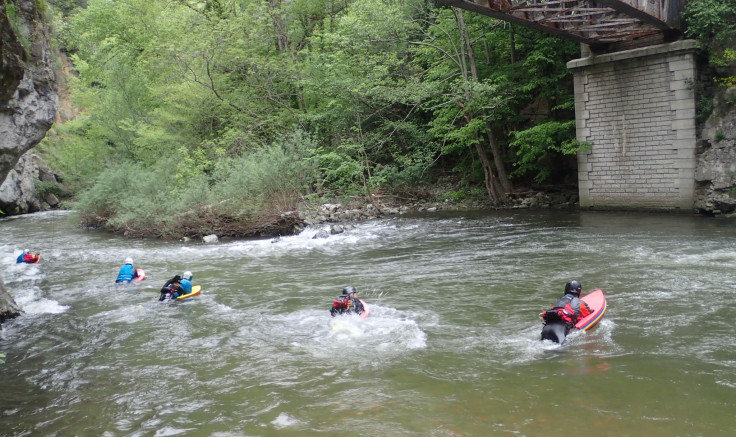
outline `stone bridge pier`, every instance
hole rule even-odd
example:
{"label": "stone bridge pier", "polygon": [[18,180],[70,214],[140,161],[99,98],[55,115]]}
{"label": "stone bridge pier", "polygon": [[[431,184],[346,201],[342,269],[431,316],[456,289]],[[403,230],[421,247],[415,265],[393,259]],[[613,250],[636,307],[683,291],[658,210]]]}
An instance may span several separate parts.
{"label": "stone bridge pier", "polygon": [[693,87],[696,77],[695,51],[697,46],[691,39],[612,53],[584,57],[567,63],[574,75],[577,139],[590,145],[590,149],[578,152],[578,175],[580,207],[594,209],[645,209],[689,211],[693,209],[695,188],[696,146],[695,96]]}

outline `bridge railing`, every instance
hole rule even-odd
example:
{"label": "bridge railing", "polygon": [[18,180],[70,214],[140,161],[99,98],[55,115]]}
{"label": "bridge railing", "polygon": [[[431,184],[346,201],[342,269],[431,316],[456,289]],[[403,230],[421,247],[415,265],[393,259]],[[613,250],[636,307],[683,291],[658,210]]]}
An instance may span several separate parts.
{"label": "bridge railing", "polygon": [[468,10],[502,20],[533,28],[596,47],[619,43],[629,43],[639,40],[651,44],[677,39],[680,34],[680,17],[686,0],[436,0],[440,3]]}

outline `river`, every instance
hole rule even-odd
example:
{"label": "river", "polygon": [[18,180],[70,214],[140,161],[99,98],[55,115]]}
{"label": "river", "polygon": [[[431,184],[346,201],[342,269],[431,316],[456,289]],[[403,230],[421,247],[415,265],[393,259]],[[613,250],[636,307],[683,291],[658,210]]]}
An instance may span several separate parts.
{"label": "river", "polygon": [[[0,351],[0,436],[537,436],[588,433],[600,436],[736,436],[736,301],[735,297],[736,231],[734,221],[682,215],[566,211],[454,212],[395,217],[360,223],[346,233],[313,240],[318,228],[277,240],[239,240],[210,245],[193,242],[138,240],[76,227],[73,216],[61,211],[0,219],[0,262],[6,286],[26,314],[5,324]],[[537,314],[554,303],[572,277],[582,281],[584,292],[601,287],[608,297],[608,313],[592,331],[573,333],[563,347],[538,341],[541,325]],[[158,291],[166,279],[190,269],[203,292],[196,300],[175,304],[157,303]],[[332,300],[346,285],[354,285],[373,312],[367,319],[340,318],[339,324],[328,316]],[[126,256],[148,273],[139,286],[121,287],[112,284]],[[26,247],[42,253],[38,265],[15,264],[15,257]]]}

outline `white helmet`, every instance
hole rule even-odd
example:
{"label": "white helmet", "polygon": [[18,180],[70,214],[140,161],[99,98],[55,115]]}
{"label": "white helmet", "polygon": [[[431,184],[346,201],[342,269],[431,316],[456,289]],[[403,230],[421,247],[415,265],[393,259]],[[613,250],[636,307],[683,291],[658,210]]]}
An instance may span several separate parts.
{"label": "white helmet", "polygon": [[30,249],[24,249],[24,253],[30,253],[31,252]]}
{"label": "white helmet", "polygon": [[183,280],[184,279],[191,280],[193,276],[192,272],[188,271],[185,271],[182,275]]}
{"label": "white helmet", "polygon": [[129,257],[125,259],[125,264],[133,264],[133,259]]}

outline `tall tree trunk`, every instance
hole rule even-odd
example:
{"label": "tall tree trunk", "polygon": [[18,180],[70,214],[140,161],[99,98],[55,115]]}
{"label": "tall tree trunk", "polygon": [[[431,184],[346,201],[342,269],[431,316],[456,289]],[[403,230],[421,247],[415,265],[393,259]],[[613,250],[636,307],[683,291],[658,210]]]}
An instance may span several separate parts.
{"label": "tall tree trunk", "polygon": [[[267,0],[271,14],[276,40],[276,45],[277,51],[283,55],[288,55],[293,65],[297,64],[297,49],[291,48],[287,29],[287,25],[282,8],[282,0]],[[303,93],[302,87],[295,85],[294,95],[299,110],[305,112],[306,110],[306,104]]]}
{"label": "tall tree trunk", "polygon": [[513,186],[510,181],[506,172],[504,163],[501,157],[502,154],[492,130],[490,123],[487,123],[487,134],[492,154],[498,175],[498,182],[501,186],[502,192],[507,195],[513,191]]}
{"label": "tall tree trunk", "polygon": [[[496,204],[501,203],[505,203],[506,193],[512,192],[512,187],[507,175],[503,161],[500,149],[493,133],[488,123],[486,125],[486,131],[493,158],[493,162],[498,173],[494,172],[485,149],[479,142],[476,142],[476,150],[483,165],[487,190],[492,201]],[[473,81],[477,83],[480,82],[474,53],[469,33],[466,26],[462,10],[454,8],[462,44],[467,52],[470,73]],[[469,119],[472,119],[472,115],[466,114]]]}
{"label": "tall tree trunk", "polygon": [[510,29],[509,33],[510,39],[510,61],[512,64],[516,62],[515,38],[515,34],[514,30],[513,25],[509,25]]}
{"label": "tall tree trunk", "polygon": [[479,140],[475,144],[476,150],[484,170],[485,180],[485,184],[488,195],[495,206],[503,202],[502,195],[499,191],[496,183],[495,182],[495,176],[490,162],[484,147]]}
{"label": "tall tree trunk", "polygon": [[276,39],[276,47],[279,52],[283,54],[288,49],[288,37],[287,35],[285,21],[282,14],[281,7],[281,0],[268,0],[269,10],[270,8]]}

